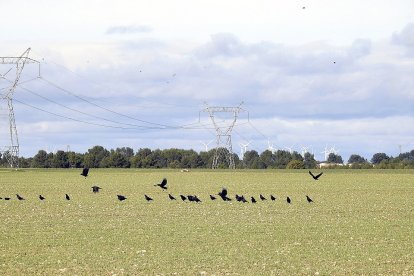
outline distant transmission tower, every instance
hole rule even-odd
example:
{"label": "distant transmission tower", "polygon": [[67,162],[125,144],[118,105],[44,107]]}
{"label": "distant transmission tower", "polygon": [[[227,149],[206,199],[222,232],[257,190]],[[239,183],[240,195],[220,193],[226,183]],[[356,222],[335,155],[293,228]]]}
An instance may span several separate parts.
{"label": "distant transmission tower", "polygon": [[[219,166],[220,157],[225,155],[225,159],[228,161],[230,169],[235,169],[235,165],[232,147],[232,143],[231,134],[240,112],[245,110],[241,108],[242,102],[239,106],[235,107],[212,107],[208,106],[200,112],[208,112],[211,120],[213,124],[216,131],[216,146],[213,159],[212,169],[217,169]],[[226,115],[231,115],[225,117],[227,120],[223,120],[224,125],[219,125],[217,113],[225,114]],[[231,120],[229,120],[230,116]]]}
{"label": "distant transmission tower", "polygon": [[[0,102],[1,106],[6,106],[5,110],[7,110],[8,117],[9,123],[8,121],[9,142],[4,145],[0,145],[0,153],[6,157],[11,168],[19,168],[19,144],[15,119],[13,107],[13,94],[17,86],[23,69],[26,63],[35,63],[39,64],[39,76],[40,74],[40,64],[38,61],[28,58],[30,47],[19,57],[0,57],[0,64],[7,64],[15,66],[16,70],[15,74],[14,81],[11,81],[9,86],[3,88],[0,92]],[[11,67],[6,73],[2,74],[0,72],[0,78],[4,80],[6,76],[12,69]],[[3,130],[1,130],[0,134],[3,135]],[[0,141],[4,141],[2,138]],[[4,90],[6,92],[1,92]],[[3,119],[0,117],[1,121]]]}

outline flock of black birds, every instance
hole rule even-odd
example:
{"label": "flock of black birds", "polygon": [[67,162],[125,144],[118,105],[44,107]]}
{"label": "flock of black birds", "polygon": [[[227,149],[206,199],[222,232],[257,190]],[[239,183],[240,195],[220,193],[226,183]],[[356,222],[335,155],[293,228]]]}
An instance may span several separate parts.
{"label": "flock of black birds", "polygon": [[[232,199],[228,196],[228,192],[226,188],[222,188],[222,190],[216,194],[210,195],[210,200],[215,201],[218,197],[225,201],[232,201]],[[183,202],[187,201],[199,203],[203,201],[196,195],[184,195],[180,194],[180,197]],[[168,189],[167,184],[168,183],[166,177],[161,182],[154,185],[160,187],[164,191]],[[240,195],[236,194],[234,199],[238,202],[247,203],[249,202],[244,195]],[[310,170],[309,173],[314,180],[318,180],[323,173],[323,171],[315,176]],[[98,193],[102,188],[95,185],[91,187],[93,193]],[[89,168],[83,168],[81,175],[86,178],[89,172]],[[127,197],[123,195],[117,195],[118,201],[123,201],[127,199]],[[150,203],[154,199],[144,193],[145,200]],[[257,203],[256,197],[250,196],[250,203]],[[260,194],[258,198],[262,201],[266,201],[267,199],[264,195]],[[169,193],[168,196],[170,200],[178,200],[173,195]],[[306,194],[306,199],[308,203],[312,203],[314,201]],[[288,204],[292,204],[292,199],[287,195],[286,201]],[[25,198],[18,194],[16,194],[17,200],[25,200]],[[274,195],[270,195],[270,201],[276,201],[276,197]],[[71,199],[69,195],[65,193],[65,199],[69,201]],[[46,199],[43,195],[39,195],[39,199],[42,201]],[[0,197],[0,199],[11,200],[10,196],[4,198]]]}

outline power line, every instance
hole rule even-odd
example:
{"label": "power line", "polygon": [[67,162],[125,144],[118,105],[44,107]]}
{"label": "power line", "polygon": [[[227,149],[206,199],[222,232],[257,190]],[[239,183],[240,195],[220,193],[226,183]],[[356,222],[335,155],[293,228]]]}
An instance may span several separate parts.
{"label": "power line", "polygon": [[93,125],[108,128],[123,129],[127,129],[129,130],[134,129],[138,129],[136,128],[128,128],[124,127],[107,125],[96,123],[85,121],[70,117],[63,115],[58,114],[35,106],[16,99],[13,100],[21,104],[32,108],[49,114],[66,119],[73,121],[91,125]]}
{"label": "power line", "polygon": [[135,118],[131,116],[120,113],[92,102],[68,90],[63,88],[56,84],[42,77],[40,77],[40,79],[52,86],[64,92],[81,100],[87,103],[104,110],[117,115],[141,122],[153,125],[161,126],[165,128],[181,128],[178,126],[173,126],[162,124],[152,122]]}
{"label": "power line", "polygon": [[[67,67],[52,60],[48,60],[47,63],[43,57],[42,59],[45,64],[51,63],[69,72],[75,76],[81,79],[85,80],[94,85],[96,85],[105,89],[105,90],[108,89],[101,84],[97,82],[87,78],[84,76],[72,70]],[[148,101],[155,103],[159,105],[160,104],[169,106],[173,106],[190,108],[194,108],[195,107],[191,106],[179,104],[165,103],[157,101],[157,102],[152,101]],[[32,52],[36,52],[39,56],[43,56],[40,53],[32,50]],[[139,97],[145,99],[147,102],[148,100],[148,99],[141,97]]]}

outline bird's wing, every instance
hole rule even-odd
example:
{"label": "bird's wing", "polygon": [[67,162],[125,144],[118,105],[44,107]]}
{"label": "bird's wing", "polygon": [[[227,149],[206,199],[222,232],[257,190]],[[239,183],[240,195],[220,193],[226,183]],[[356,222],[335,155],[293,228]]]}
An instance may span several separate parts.
{"label": "bird's wing", "polygon": [[324,173],[322,172],[317,175],[314,177],[317,179]]}
{"label": "bird's wing", "polygon": [[310,170],[309,173],[313,178],[315,177]]}
{"label": "bird's wing", "polygon": [[165,187],[167,184],[167,180],[165,177],[160,184],[161,187]]}
{"label": "bird's wing", "polygon": [[227,196],[227,189],[225,188],[223,188],[221,194],[224,198],[225,197]]}

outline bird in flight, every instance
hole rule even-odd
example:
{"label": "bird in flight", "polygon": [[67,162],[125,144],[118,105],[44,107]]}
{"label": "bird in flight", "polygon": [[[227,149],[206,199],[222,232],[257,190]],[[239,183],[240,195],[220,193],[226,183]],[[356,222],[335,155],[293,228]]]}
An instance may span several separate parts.
{"label": "bird in flight", "polygon": [[310,203],[314,201],[307,195],[306,194],[306,198],[309,204]]}
{"label": "bird in flight", "polygon": [[17,199],[20,200],[25,200],[23,197],[18,194],[16,194]]}
{"label": "bird in flight", "polygon": [[84,176],[86,178],[88,176],[89,168],[85,167],[84,169],[83,167],[82,173],[80,175]]}
{"label": "bird in flight", "polygon": [[309,173],[312,177],[314,180],[318,180],[319,178],[323,173],[324,172],[318,173],[320,174],[314,175],[310,170]]}
{"label": "bird in flight", "polygon": [[117,197],[119,201],[123,201],[127,199],[125,196],[121,195],[117,195]]}
{"label": "bird in flight", "polygon": [[65,194],[65,196],[66,200],[70,200],[70,196],[67,194]]}
{"label": "bird in flight", "polygon": [[93,193],[98,193],[100,189],[103,189],[99,187],[95,185],[96,186],[92,186],[92,188],[91,186]]}
{"label": "bird in flight", "polygon": [[168,179],[164,178],[161,183],[156,184],[153,186],[158,186],[162,188],[164,190],[168,189],[167,188],[167,180]]}
{"label": "bird in flight", "polygon": [[286,199],[288,204],[292,203],[291,202],[291,200],[289,196],[288,195],[287,199]]}
{"label": "bird in flight", "polygon": [[39,194],[39,199],[42,200],[46,199],[45,198],[44,196],[40,195]]}
{"label": "bird in flight", "polygon": [[170,194],[169,195],[169,199],[172,200],[176,200],[176,198]]}
{"label": "bird in flight", "polygon": [[146,195],[144,195],[146,200],[149,202],[153,200],[152,198],[145,194]]}
{"label": "bird in flight", "polygon": [[218,194],[223,200],[224,201],[231,201],[231,199],[227,197],[227,193],[228,193],[226,188],[223,188],[221,192],[218,193]]}

